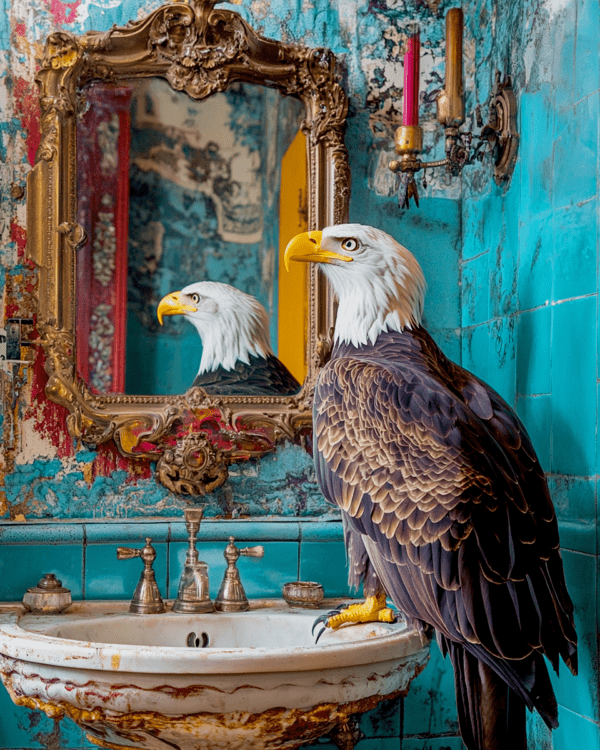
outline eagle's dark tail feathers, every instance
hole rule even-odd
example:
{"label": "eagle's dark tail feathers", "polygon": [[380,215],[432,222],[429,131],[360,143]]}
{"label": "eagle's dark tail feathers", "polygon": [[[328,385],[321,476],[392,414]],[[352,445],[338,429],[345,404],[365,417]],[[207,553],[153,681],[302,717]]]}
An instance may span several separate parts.
{"label": "eagle's dark tail feathers", "polygon": [[[526,706],[531,710],[536,708],[547,725],[552,728],[557,728],[557,705],[543,656],[536,654],[530,659],[514,663],[516,670],[506,663],[494,664],[495,669],[487,663],[489,659],[481,660],[467,650],[460,644],[446,641],[446,649],[450,656],[454,670],[456,696],[460,730],[465,746],[470,750],[527,750],[526,727]],[[507,674],[498,675],[498,666]]]}

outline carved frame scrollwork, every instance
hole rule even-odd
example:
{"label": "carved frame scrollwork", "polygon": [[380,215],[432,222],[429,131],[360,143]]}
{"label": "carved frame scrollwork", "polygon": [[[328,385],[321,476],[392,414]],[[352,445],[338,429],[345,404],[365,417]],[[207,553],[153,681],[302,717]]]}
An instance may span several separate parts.
{"label": "carved frame scrollwork", "polygon": [[333,318],[333,302],[328,298],[325,283],[311,267],[309,285],[308,375],[299,394],[291,397],[229,397],[209,395],[198,387],[175,397],[94,394],[77,375],[75,350],[76,288],[76,254],[85,234],[77,222],[76,115],[85,107],[85,86],[93,81],[110,82],[155,76],[166,78],[172,87],[200,100],[225,89],[231,82],[242,81],[269,86],[302,100],[307,114],[302,126],[306,136],[309,177],[308,221],[310,230],[346,221],[350,185],[348,159],[343,137],[348,104],[335,72],[335,58],[330,51],[274,41],[260,36],[236,12],[214,8],[215,0],[192,0],[164,5],[143,19],[102,33],[91,31],[80,37],[61,30],[47,38],[43,63],[36,79],[40,88],[41,116],[41,141],[35,165],[28,178],[28,256],[40,269],[38,325],[49,379],[45,390],[50,399],[67,407],[69,433],[92,446],[113,439],[122,455],[155,460],[157,479],[176,493],[205,494],[227,479],[229,464],[270,453],[282,439],[299,443],[310,439],[312,396],[316,376],[326,355]]}

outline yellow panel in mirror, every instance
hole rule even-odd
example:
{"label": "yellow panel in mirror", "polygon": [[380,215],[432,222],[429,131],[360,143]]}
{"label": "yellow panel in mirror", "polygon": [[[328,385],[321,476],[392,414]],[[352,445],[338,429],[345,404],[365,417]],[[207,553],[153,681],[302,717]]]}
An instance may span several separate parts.
{"label": "yellow panel in mirror", "polygon": [[[288,242],[297,234],[308,230],[306,146],[306,138],[300,129],[283,158],[281,168],[280,219],[278,331],[278,354],[280,359],[284,361],[297,380],[302,383],[307,373],[306,348],[308,313],[308,278],[309,266],[305,264],[292,264],[290,271],[286,272],[283,257]],[[301,347],[297,342],[303,342]]]}

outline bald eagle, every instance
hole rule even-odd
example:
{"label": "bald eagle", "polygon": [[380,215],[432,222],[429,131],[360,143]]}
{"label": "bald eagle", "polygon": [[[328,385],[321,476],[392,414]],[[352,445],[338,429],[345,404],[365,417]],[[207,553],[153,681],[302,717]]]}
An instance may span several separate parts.
{"label": "bald eagle", "polygon": [[217,393],[221,395],[292,395],[298,392],[301,386],[285,366],[273,353],[270,346],[268,329],[269,323],[266,311],[256,298],[224,283],[204,281],[190,284],[183,289],[165,296],[158,305],[157,316],[162,326],[164,316],[181,314],[195,326],[202,340],[203,348],[199,369],[193,385],[201,387],[209,393]]}
{"label": "bald eagle", "polygon": [[565,585],[556,518],[545,478],[526,430],[513,410],[491,387],[445,357],[421,324],[425,283],[418,261],[388,234],[366,225],[346,224],[298,235],[288,245],[285,259],[319,263],[339,301],[332,356],[320,373],[315,390],[313,423],[317,480],[326,499],[342,510],[350,566],[349,581],[355,586],[362,582],[366,601],[330,615],[324,625],[335,628],[345,622],[390,620],[394,613],[386,607],[386,594],[417,628],[434,627],[442,653],[452,660],[461,735],[468,750],[522,750],[526,747],[525,708],[538,711],[549,728],[557,727],[557,706],[544,657],[558,670],[560,656],[575,675],[578,666],[572,604]]}

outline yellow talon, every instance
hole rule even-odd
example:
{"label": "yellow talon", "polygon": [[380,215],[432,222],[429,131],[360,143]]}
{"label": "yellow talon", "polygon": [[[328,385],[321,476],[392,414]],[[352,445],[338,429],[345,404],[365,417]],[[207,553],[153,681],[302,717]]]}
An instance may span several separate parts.
{"label": "yellow talon", "polygon": [[346,623],[386,622],[390,623],[394,622],[394,611],[386,607],[386,594],[381,594],[374,597],[368,597],[364,603],[352,605],[330,618],[327,622],[327,627],[335,629]]}

